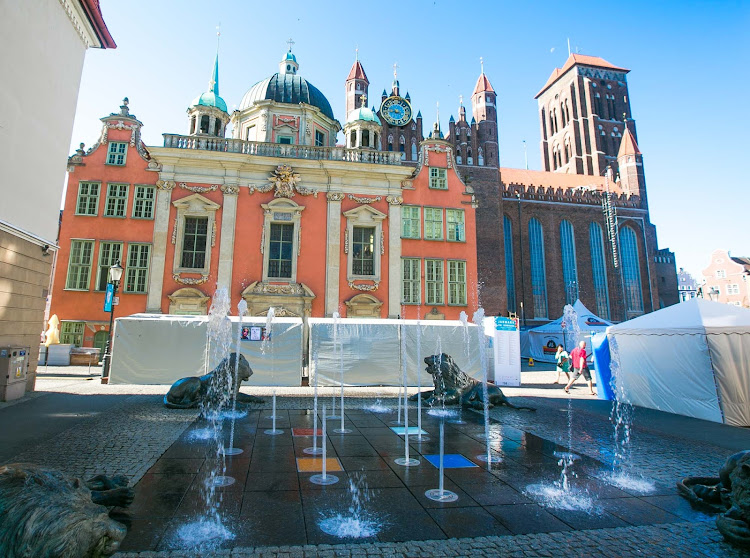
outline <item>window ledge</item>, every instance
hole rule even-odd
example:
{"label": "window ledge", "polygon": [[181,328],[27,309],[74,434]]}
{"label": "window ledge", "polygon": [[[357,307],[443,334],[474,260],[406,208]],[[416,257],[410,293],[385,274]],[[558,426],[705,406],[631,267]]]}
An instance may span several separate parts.
{"label": "window ledge", "polygon": [[103,215],[102,217],[109,218],[121,219],[125,219],[128,217],[124,216],[107,215]]}
{"label": "window ledge", "polygon": [[62,289],[65,291],[82,292],[90,292],[90,289],[83,289],[67,288]]}

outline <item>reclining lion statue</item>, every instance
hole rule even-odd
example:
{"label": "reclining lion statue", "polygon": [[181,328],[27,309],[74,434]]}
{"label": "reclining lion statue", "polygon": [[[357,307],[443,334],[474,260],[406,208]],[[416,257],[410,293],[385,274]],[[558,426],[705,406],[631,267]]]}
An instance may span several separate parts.
{"label": "reclining lion statue", "polygon": [[750,548],[750,450],[745,450],[729,457],[719,472],[719,477],[687,477],[677,484],[680,494],[689,500],[693,506],[705,511],[720,512],[716,519],[717,528],[728,542],[741,547]]}
{"label": "reclining lion statue", "polygon": [[116,553],[126,534],[126,527],[109,517],[107,506],[114,505],[128,506],[133,500],[133,491],[126,486],[128,480],[123,477],[108,478],[100,475],[84,483],[79,479],[70,477],[59,471],[30,464],[11,464],[0,467],[0,556],[7,558],[92,558],[108,557]]}
{"label": "reclining lion statue", "polygon": [[[228,393],[234,378],[237,354],[233,352],[221,361],[217,367],[209,373],[199,377],[186,377],[175,382],[164,397],[164,403],[167,408],[182,409],[195,408],[210,396],[215,397]],[[242,382],[248,380],[253,373],[246,358],[240,354],[237,372],[238,380],[234,388],[237,403],[262,403],[264,399],[238,392]]]}
{"label": "reclining lion statue", "polygon": [[[425,357],[424,361],[427,365],[426,369],[433,377],[434,390],[421,392],[421,396],[429,406],[458,404],[476,409],[484,409],[484,399],[483,384],[471,377],[461,370],[450,355],[443,353],[442,354]],[[504,405],[516,409],[537,410],[531,407],[513,405],[506,397],[499,387],[488,384],[487,391],[490,407],[497,405]],[[409,399],[416,402],[418,393]]]}

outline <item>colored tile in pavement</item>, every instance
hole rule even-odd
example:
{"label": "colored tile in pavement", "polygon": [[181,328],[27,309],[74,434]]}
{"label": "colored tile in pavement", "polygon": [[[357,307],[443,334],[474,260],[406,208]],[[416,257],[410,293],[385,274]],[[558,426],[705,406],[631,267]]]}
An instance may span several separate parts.
{"label": "colored tile in pavement", "polygon": [[314,432],[314,428],[292,428],[292,436],[297,437],[307,437],[315,435],[322,436],[322,430],[318,429]]}
{"label": "colored tile in pavement", "polygon": [[[462,468],[474,468],[479,466],[460,454],[445,454],[444,456],[443,465],[445,469]],[[424,458],[431,464],[437,468],[439,468],[439,455],[424,455]]]}
{"label": "colored tile in pavement", "polygon": [[[298,472],[303,473],[322,472],[323,459],[320,457],[301,457],[296,459]],[[328,472],[335,472],[344,471],[338,458],[326,458],[326,467]]]}
{"label": "colored tile in pavement", "polygon": [[[408,431],[409,435],[417,435],[421,433],[422,435],[426,435],[429,433],[414,426],[409,426]],[[389,427],[395,433],[402,436],[406,434],[405,427],[398,426],[400,427]]]}

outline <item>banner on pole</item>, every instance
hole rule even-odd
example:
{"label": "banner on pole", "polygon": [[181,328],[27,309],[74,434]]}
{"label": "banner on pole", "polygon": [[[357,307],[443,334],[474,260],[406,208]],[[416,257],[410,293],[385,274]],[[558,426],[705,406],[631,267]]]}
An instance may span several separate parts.
{"label": "banner on pole", "polygon": [[104,312],[110,312],[112,311],[114,295],[114,286],[112,283],[108,283],[106,288],[104,306]]}

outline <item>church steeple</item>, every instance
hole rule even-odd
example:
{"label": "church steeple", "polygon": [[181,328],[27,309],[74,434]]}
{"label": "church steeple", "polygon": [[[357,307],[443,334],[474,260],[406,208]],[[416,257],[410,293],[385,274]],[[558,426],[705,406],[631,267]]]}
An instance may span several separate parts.
{"label": "church steeple", "polygon": [[496,94],[488,78],[484,72],[483,59],[480,57],[481,72],[476,84],[471,98],[473,115],[472,122],[472,130],[475,131],[476,159],[479,165],[495,166],[499,165]]}
{"label": "church steeple", "polygon": [[190,135],[208,135],[220,137],[224,137],[225,127],[229,119],[226,103],[219,94],[219,69],[218,46],[212,75],[206,92],[194,99],[187,111],[190,118]]}
{"label": "church steeple", "polygon": [[[355,61],[347,77],[345,85],[346,93],[346,112],[347,118],[352,111],[363,106],[367,106],[366,100],[368,95],[369,81],[363,67],[358,58],[358,48]],[[364,104],[361,103],[364,98]]]}
{"label": "church steeple", "polygon": [[286,42],[290,45],[288,51],[283,59],[279,63],[279,73],[283,75],[284,74],[296,74],[299,69],[299,65],[295,56],[292,52],[292,47],[295,43],[291,38]]}

